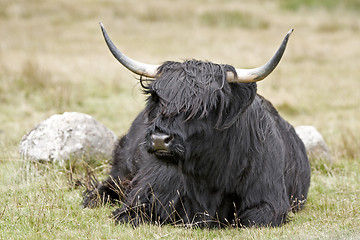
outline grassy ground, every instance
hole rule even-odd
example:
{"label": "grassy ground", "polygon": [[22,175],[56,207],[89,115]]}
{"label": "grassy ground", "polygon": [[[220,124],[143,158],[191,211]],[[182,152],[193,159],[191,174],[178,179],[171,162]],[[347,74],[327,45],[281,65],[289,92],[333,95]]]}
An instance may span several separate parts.
{"label": "grassy ground", "polygon": [[[178,239],[240,239],[360,239],[360,121],[360,70],[360,52],[359,43],[360,33],[359,4],[357,0],[296,1],[267,1],[263,0],[247,1],[216,0],[212,1],[144,1],[115,1],[63,0],[51,1],[0,0],[0,124],[0,239],[79,238],[104,239],[112,238],[135,239],[161,238]],[[144,98],[139,91],[139,86],[133,75],[120,66],[109,53],[101,36],[98,21],[102,21],[116,44],[128,55],[143,62],[158,64],[166,60],[178,60],[193,58],[229,64],[242,68],[260,66],[273,54],[287,31],[291,28],[295,28],[283,60],[276,71],[263,82],[259,83],[259,92],[273,102],[283,116],[295,125],[314,125],[323,135],[332,151],[333,165],[318,159],[312,162],[312,179],[307,208],[294,216],[290,223],[280,228],[265,228],[205,230],[150,226],[145,226],[135,229],[124,225],[116,226],[109,217],[112,208],[108,206],[94,210],[80,209],[82,188],[74,185],[71,177],[81,177],[83,173],[79,171],[75,172],[55,166],[31,164],[20,160],[17,149],[20,138],[36,124],[53,114],[68,111],[77,111],[90,114],[120,135],[125,133],[132,120],[142,107]],[[101,176],[107,171],[105,165],[95,171]]]}

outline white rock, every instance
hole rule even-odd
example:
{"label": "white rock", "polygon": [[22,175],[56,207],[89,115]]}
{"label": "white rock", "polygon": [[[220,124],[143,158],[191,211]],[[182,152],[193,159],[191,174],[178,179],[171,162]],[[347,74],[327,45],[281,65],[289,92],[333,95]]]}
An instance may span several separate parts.
{"label": "white rock", "polygon": [[311,126],[299,126],[294,129],[303,142],[305,146],[307,153],[307,154],[310,159],[316,158],[320,158],[330,161],[328,162],[332,162],[331,155],[326,143],[324,139],[320,133],[319,133],[315,127]]}
{"label": "white rock", "polygon": [[113,147],[117,138],[116,135],[102,124],[90,116],[82,113],[72,112],[66,112],[63,114],[54,115],[40,123],[25,135],[23,137],[20,143],[19,151],[22,158],[38,161],[48,161],[57,162],[62,165],[68,160],[72,158],[83,157],[86,159],[90,157],[102,157],[105,159],[110,159]]}

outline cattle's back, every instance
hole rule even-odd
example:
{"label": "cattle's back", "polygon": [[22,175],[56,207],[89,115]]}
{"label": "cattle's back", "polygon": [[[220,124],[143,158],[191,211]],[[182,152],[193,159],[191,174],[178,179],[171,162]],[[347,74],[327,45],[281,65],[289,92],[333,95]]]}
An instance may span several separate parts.
{"label": "cattle's back", "polygon": [[270,102],[263,97],[259,95],[260,98],[264,106],[271,115],[276,123],[279,135],[283,140],[285,152],[285,165],[284,174],[285,182],[289,198],[291,199],[292,205],[294,200],[301,201],[307,198],[307,195],[310,184],[310,165],[309,160],[307,156],[306,151],[304,144],[300,138],[297,134],[293,126],[280,116],[278,112]]}

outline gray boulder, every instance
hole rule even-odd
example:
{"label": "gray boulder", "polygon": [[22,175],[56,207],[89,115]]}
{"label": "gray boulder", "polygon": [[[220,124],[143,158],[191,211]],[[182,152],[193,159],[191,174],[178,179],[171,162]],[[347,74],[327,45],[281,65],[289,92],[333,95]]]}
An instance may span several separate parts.
{"label": "gray boulder", "polygon": [[37,161],[47,161],[56,162],[63,166],[68,159],[80,158],[89,159],[95,157],[110,159],[114,144],[117,139],[116,135],[102,124],[90,116],[82,113],[72,112],[66,112],[63,114],[54,115],[40,123],[25,135],[21,140],[19,150],[22,158]]}
{"label": "gray boulder", "polygon": [[311,126],[299,126],[294,129],[303,142],[305,146],[309,159],[324,159],[331,163],[332,161],[330,152],[326,143],[324,139],[320,133],[319,133],[315,127]]}

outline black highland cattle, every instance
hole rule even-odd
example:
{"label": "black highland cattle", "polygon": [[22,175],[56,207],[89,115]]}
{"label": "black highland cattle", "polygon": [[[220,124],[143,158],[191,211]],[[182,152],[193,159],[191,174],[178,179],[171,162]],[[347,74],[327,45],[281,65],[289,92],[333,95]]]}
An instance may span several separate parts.
{"label": "black highland cattle", "polygon": [[271,60],[260,68],[252,69],[236,69],[232,66],[194,60],[179,62],[166,62],[160,66],[140,63],[128,58],[116,48],[101,25],[106,42],[114,56],[127,68],[139,75],[144,92],[148,96],[146,107],[135,119],[127,134],[119,140],[114,150],[111,170],[107,179],[84,193],[83,207],[94,207],[106,202],[120,202],[120,207],[112,213],[117,223],[130,223],[136,226],[143,223],[169,224],[204,227],[249,226],[279,226],[287,221],[289,211],[298,211],[304,206],[310,183],[310,168],[304,145],[290,124],[283,119],[269,101],[258,95],[256,81],[262,80],[276,67],[284,52],[291,30],[286,36],[279,49]]}

